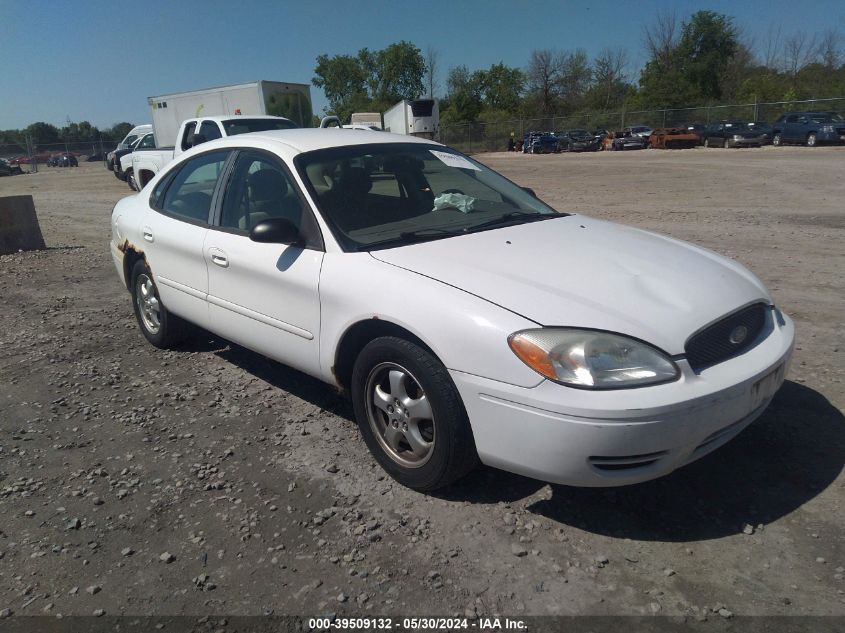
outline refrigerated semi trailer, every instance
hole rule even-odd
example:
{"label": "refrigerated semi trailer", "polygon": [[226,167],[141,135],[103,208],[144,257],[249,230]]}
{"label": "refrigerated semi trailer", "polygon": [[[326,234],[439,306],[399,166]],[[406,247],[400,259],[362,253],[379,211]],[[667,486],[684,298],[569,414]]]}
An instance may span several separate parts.
{"label": "refrigerated semi trailer", "polygon": [[393,133],[411,135],[437,140],[439,136],[439,108],[437,99],[418,99],[414,100],[402,100],[384,113],[384,130]]}

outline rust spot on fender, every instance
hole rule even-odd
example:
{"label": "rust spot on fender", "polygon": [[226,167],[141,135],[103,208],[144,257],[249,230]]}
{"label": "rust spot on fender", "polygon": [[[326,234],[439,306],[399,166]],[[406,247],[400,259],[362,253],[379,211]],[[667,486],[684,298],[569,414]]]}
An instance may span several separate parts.
{"label": "rust spot on fender", "polygon": [[118,245],[117,247],[119,251],[125,254],[130,250],[131,250],[140,255],[143,254],[143,250],[138,249],[131,243],[126,238],[123,243]]}

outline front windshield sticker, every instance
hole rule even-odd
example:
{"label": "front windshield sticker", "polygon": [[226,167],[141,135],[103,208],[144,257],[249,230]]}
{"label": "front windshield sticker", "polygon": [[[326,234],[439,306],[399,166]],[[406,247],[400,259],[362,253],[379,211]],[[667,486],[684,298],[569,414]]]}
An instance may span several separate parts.
{"label": "front windshield sticker", "polygon": [[464,157],[447,152],[433,150],[429,150],[435,157],[448,166],[463,169],[470,169],[478,171],[482,170]]}

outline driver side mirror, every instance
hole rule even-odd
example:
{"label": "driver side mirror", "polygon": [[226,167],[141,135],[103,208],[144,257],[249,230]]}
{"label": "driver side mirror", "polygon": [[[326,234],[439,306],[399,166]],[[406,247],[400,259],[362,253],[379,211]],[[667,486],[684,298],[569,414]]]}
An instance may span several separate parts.
{"label": "driver side mirror", "polygon": [[298,245],[301,240],[301,236],[299,230],[290,220],[283,218],[272,218],[261,221],[251,229],[249,237],[251,241],[262,243],[271,243],[291,245]]}
{"label": "driver side mirror", "polygon": [[537,198],[537,196],[535,192],[532,188],[528,187],[521,187],[522,189],[530,195],[535,198]]}

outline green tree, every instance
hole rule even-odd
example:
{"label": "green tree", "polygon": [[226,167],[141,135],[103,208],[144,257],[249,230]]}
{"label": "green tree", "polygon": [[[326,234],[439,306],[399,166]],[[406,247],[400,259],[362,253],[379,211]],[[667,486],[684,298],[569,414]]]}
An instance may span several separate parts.
{"label": "green tree", "polygon": [[678,46],[677,53],[685,80],[699,96],[705,99],[720,99],[722,95],[722,80],[729,63],[739,50],[738,34],[731,17],[708,10],[701,10],[692,15],[689,21],[683,24],[681,38]]}
{"label": "green tree", "polygon": [[471,122],[476,120],[482,108],[481,73],[470,73],[466,66],[461,65],[450,70],[447,79],[447,95],[441,110],[441,119],[445,122]]}
{"label": "green tree", "polygon": [[51,124],[43,122],[36,122],[25,128],[24,133],[32,138],[33,142],[37,144],[52,144],[60,142],[60,138],[59,129],[55,126]]}
{"label": "green tree", "polygon": [[125,122],[115,124],[113,127],[103,133],[104,140],[109,140],[117,142],[121,140],[130,132],[133,127],[135,127],[133,123]]}
{"label": "green tree", "polygon": [[423,80],[426,70],[426,65],[421,52],[416,46],[408,42],[400,41],[378,51],[372,51],[366,48],[359,50],[356,56],[340,55],[330,57],[325,54],[318,56],[312,84],[323,89],[329,102],[327,113],[336,114],[345,122],[353,112],[370,109],[383,111],[402,99],[414,99],[424,92]]}
{"label": "green tree", "polygon": [[315,86],[323,88],[330,106],[327,112],[335,114],[346,120],[356,109],[360,104],[369,103],[366,82],[367,77],[358,57],[353,57],[349,55],[337,55],[331,58],[324,54],[317,57],[317,64],[312,82]]}
{"label": "green tree", "polygon": [[479,71],[477,78],[482,97],[483,104],[486,108],[513,113],[518,110],[525,83],[524,73],[520,69],[509,67],[500,62],[492,65],[487,71]]}

